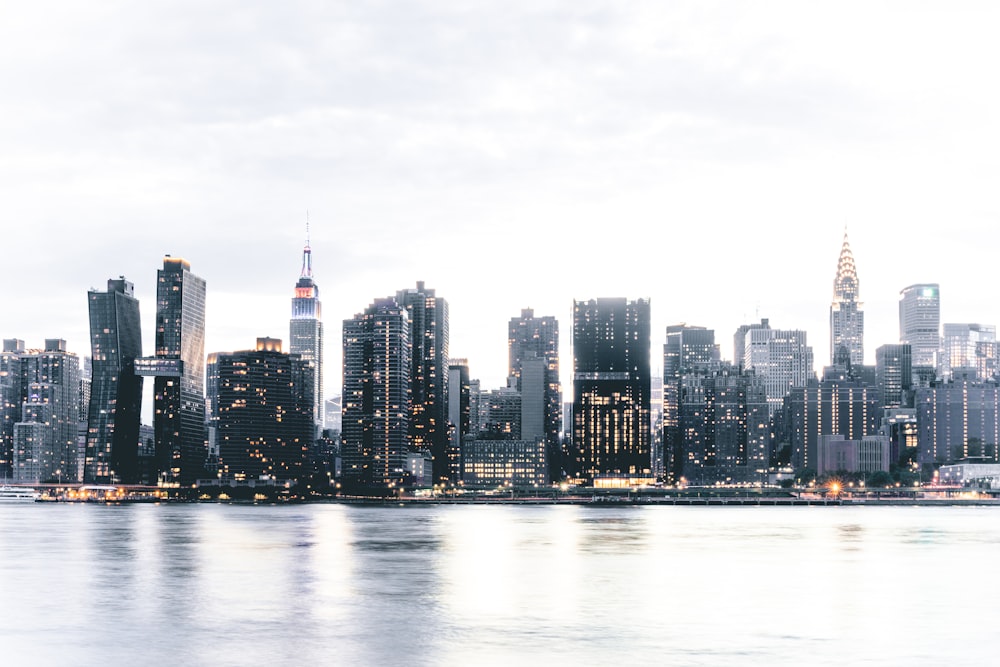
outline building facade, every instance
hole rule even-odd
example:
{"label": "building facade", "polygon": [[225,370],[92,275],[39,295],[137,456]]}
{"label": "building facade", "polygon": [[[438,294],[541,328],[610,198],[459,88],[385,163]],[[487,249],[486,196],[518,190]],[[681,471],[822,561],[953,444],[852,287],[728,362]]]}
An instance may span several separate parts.
{"label": "building facade", "polygon": [[25,351],[24,341],[19,339],[4,339],[2,351],[0,355],[0,477],[7,479],[12,478],[12,466],[14,427],[21,419],[21,405],[26,391],[21,359]]}
{"label": "building facade", "polygon": [[550,462],[553,466],[553,478],[561,476],[561,470],[556,470],[557,458],[561,458],[560,440],[562,395],[559,366],[559,325],[554,316],[535,316],[533,309],[522,309],[520,316],[510,319],[508,327],[508,350],[509,354],[508,375],[515,377],[517,389],[523,393],[522,370],[526,363],[532,363],[532,368],[537,369],[538,359],[542,362],[542,394],[540,398],[525,397],[527,409],[532,410],[533,401],[540,399],[544,431]]}
{"label": "building facade", "polygon": [[769,413],[773,416],[793,387],[802,387],[815,378],[813,349],[807,344],[806,331],[772,329],[765,318],[760,325],[743,325],[734,336],[736,344],[744,344],[735,361],[744,371],[753,371],[763,382],[769,406]]}
{"label": "building facade", "polygon": [[942,344],[939,356],[938,376],[944,380],[967,378],[982,381],[993,380],[997,373],[997,353],[996,326],[976,323],[944,323],[943,328]]}
{"label": "building facade", "polygon": [[683,441],[683,457],[682,476],[688,483],[705,484],[722,483],[726,484],[763,482],[769,461],[770,445],[770,422],[766,393],[762,380],[751,373],[741,373],[737,367],[727,365],[703,376],[693,375],[685,376],[682,385],[682,399],[679,412],[679,420]]}
{"label": "building facade", "polygon": [[662,408],[662,435],[665,476],[668,481],[675,481],[685,474],[685,468],[693,453],[687,451],[685,430],[681,417],[682,405],[700,402],[702,380],[712,376],[720,364],[720,350],[715,341],[714,331],[703,327],[679,324],[666,327],[666,340],[663,350]]}
{"label": "building facade", "polygon": [[489,440],[471,439],[467,442],[463,458],[462,471],[462,480],[466,486],[486,488],[506,487],[521,488],[535,488],[547,486],[549,481],[546,443],[543,436],[532,440]]}
{"label": "building facade", "polygon": [[876,380],[880,405],[884,408],[897,408],[909,406],[912,400],[911,394],[912,386],[912,349],[910,344],[886,344],[876,349]]}
{"label": "building facade", "polygon": [[522,395],[512,384],[506,387],[480,392],[478,406],[480,411],[479,428],[474,436],[481,439],[507,439],[511,440],[522,439],[522,416],[523,412]]}
{"label": "building facade", "polygon": [[449,355],[449,310],[447,301],[435,294],[435,290],[426,288],[420,280],[415,287],[397,292],[395,301],[407,310],[410,326],[410,373],[411,393],[410,448],[430,451],[433,459],[433,474],[437,482],[458,481],[449,453],[447,375]]}
{"label": "building facade", "polygon": [[154,426],[156,446],[157,482],[188,487],[204,475],[207,456],[207,437],[205,423],[205,310],[206,282],[191,272],[189,261],[167,256],[157,274],[157,303],[155,341],[155,357],[139,359],[136,363],[139,374],[154,377]]}
{"label": "building facade", "polygon": [[78,444],[80,361],[76,354],[67,352],[65,341],[60,339],[46,339],[44,349],[31,349],[20,352],[20,385],[24,392],[18,401],[20,410],[17,422],[12,425],[11,470],[10,480],[21,483],[80,481],[82,462]]}
{"label": "building facade", "polygon": [[449,446],[448,450],[449,466],[454,472],[450,472],[449,477],[461,478],[461,462],[464,443],[470,436],[470,431],[472,423],[471,407],[471,386],[468,363],[467,359],[453,359],[449,362],[448,377],[449,388],[448,393]]}
{"label": "building facade", "polygon": [[935,283],[913,284],[900,290],[899,311],[900,344],[910,344],[912,352],[912,366],[934,368],[937,364],[937,357],[940,346],[941,325],[940,314],[940,292],[939,285]]}
{"label": "building facade", "polygon": [[782,412],[784,420],[783,433],[791,447],[791,462],[794,467],[817,469],[817,446],[822,436],[838,435],[847,440],[860,440],[867,436],[877,434],[878,422],[880,415],[876,388],[860,381],[845,378],[810,382],[806,387],[794,387],[786,399]]}
{"label": "building facade", "polygon": [[256,349],[216,355],[218,378],[216,402],[218,406],[217,434],[218,452],[218,475],[223,480],[246,481],[250,480],[290,483],[302,477],[314,435],[315,422],[312,411],[316,401],[313,387],[315,366],[298,355],[282,353],[280,340],[262,338],[257,341]]}
{"label": "building facade", "polygon": [[1000,391],[995,383],[966,380],[960,380],[914,390],[919,450],[918,462],[936,464],[951,463],[970,458],[985,459],[994,462],[998,461],[997,445],[1000,441]]}
{"label": "building facade", "polygon": [[108,280],[106,292],[92,290],[88,294],[91,348],[90,401],[88,411],[84,482],[103,484],[119,482],[134,484],[140,481],[138,449],[142,401],[143,377],[136,374],[135,360],[142,357],[140,308],[132,284],[123,278]]}
{"label": "building facade", "polygon": [[623,298],[604,298],[587,301],[574,301],[573,347],[574,351],[574,445],[577,451],[579,477],[595,483],[600,477],[642,481],[651,479],[651,440],[649,430],[650,402],[650,305],[648,300],[629,301]]}
{"label": "building facade", "polygon": [[408,309],[391,298],[377,300],[363,312],[343,322],[343,356],[344,360],[342,410],[342,472],[346,485],[385,488],[403,481],[411,440],[411,326]]}
{"label": "building facade", "polygon": [[888,472],[890,467],[890,444],[888,436],[874,435],[857,440],[844,439],[837,435],[820,437],[816,469],[818,475],[841,472],[852,473],[861,473]]}

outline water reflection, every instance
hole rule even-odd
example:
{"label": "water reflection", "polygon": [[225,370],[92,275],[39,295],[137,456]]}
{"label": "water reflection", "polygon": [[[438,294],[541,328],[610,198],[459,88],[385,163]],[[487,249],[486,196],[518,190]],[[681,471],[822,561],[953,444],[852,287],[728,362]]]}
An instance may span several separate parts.
{"label": "water reflection", "polygon": [[581,516],[578,520],[583,529],[580,550],[596,554],[611,553],[619,554],[629,552],[642,551],[647,537],[647,531],[642,510],[647,508],[635,507],[637,508],[627,508],[623,514],[606,509],[603,515],[599,508],[593,514]]}
{"label": "water reflection", "polygon": [[237,664],[384,664],[637,663],[793,665],[875,661],[931,665],[955,660],[991,663],[993,644],[982,630],[1000,621],[994,601],[1000,594],[997,578],[977,579],[975,596],[953,594],[934,579],[964,563],[992,563],[1000,533],[994,510],[954,508],[746,508],[441,506],[403,507],[192,505],[60,506],[0,507],[0,641],[6,658],[42,665],[70,659],[76,664]]}
{"label": "water reflection", "polygon": [[846,551],[858,551],[861,543],[865,541],[864,529],[861,525],[854,523],[837,526],[837,540],[840,548]]}

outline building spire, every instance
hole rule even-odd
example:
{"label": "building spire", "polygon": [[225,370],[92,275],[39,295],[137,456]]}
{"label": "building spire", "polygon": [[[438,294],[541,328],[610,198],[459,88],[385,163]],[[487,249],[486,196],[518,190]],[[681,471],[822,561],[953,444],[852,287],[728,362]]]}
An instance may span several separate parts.
{"label": "building spire", "polygon": [[309,213],[307,209],[306,214],[306,240],[303,252],[302,268],[300,277],[305,277],[312,278],[311,252],[310,241],[309,216]]}
{"label": "building spire", "polygon": [[848,239],[847,229],[845,224],[844,237],[838,263],[837,271],[834,284],[834,301],[841,301],[848,300],[856,301],[858,297],[859,285],[855,263]]}

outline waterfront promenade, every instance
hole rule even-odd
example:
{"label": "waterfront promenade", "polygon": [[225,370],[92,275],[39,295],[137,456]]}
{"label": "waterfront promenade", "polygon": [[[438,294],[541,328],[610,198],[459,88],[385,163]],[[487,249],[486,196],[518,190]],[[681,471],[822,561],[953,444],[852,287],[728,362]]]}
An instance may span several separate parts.
{"label": "waterfront promenade", "polygon": [[626,505],[806,507],[813,506],[977,506],[1000,505],[1000,496],[996,492],[957,488],[924,487],[909,489],[897,488],[831,491],[827,488],[810,487],[799,489],[736,489],[724,487],[641,487],[633,489],[615,489],[580,487],[541,489],[494,489],[486,490],[450,489],[439,491],[428,489],[409,490],[386,494],[352,495],[330,489],[327,493],[273,486],[232,489],[221,487],[183,489],[174,487],[122,485],[44,484],[17,488],[32,489],[40,492],[39,502],[156,503],[192,502],[283,503],[337,503],[359,505],[563,505],[622,506]]}

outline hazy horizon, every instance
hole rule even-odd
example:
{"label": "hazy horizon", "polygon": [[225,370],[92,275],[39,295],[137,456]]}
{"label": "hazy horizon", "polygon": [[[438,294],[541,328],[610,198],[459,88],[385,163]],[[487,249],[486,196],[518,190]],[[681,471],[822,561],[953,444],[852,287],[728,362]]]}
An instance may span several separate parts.
{"label": "hazy horizon", "polygon": [[485,389],[503,385],[507,359],[507,322],[524,308],[559,318],[564,392],[571,377],[572,300],[612,296],[651,299],[653,369],[668,325],[681,322],[713,328],[725,359],[736,327],[766,317],[777,328],[806,330],[819,369],[828,362],[828,312],[842,236],[846,226],[858,268],[868,364],[879,345],[898,342],[898,290],[913,283],[940,283],[942,322],[998,323],[1000,305],[987,298],[997,243],[998,93],[991,83],[1000,48],[993,35],[1000,8],[988,4],[771,2],[767,4],[562,2],[386,5],[373,3],[90,3],[78,6],[44,1],[8,7],[1,28],[0,204],[7,249],[0,267],[2,335],[36,347],[57,336],[82,357],[89,355],[86,291],[122,274],[134,283],[143,318],[144,350],[152,350],[156,273],[165,254],[184,257],[208,284],[206,353],[251,348],[259,335],[287,339],[292,290],[299,273],[308,209],[314,266],[325,322],[327,396],[341,393],[341,323],[377,299],[422,282],[451,304],[451,357],[464,357]]}

